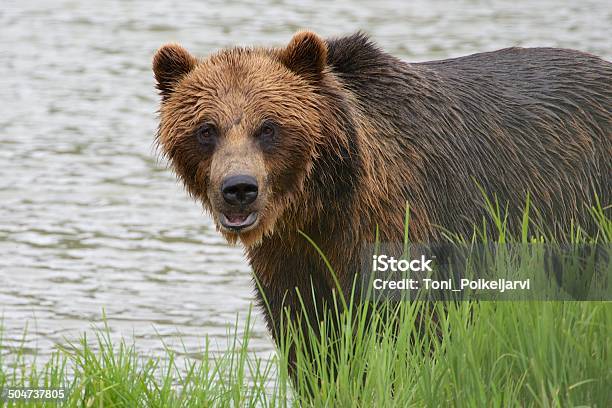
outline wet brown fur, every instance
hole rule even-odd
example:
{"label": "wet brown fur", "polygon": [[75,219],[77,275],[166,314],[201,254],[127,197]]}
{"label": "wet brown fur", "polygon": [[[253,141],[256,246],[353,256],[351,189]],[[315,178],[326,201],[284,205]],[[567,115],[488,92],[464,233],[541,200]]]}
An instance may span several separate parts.
{"label": "wet brown fur", "polygon": [[[488,218],[480,188],[507,207],[511,229],[517,227],[528,191],[542,222],[555,234],[568,230],[573,221],[593,231],[594,225],[588,210],[596,194],[604,207],[611,205],[612,147],[612,64],[592,55],[572,50],[548,48],[512,48],[447,60],[410,64],[383,52],[361,34],[326,41],[309,32],[298,33],[286,48],[233,48],[198,61],[177,45],[163,47],[155,58],[154,69],[162,95],[158,143],[192,196],[198,198],[217,220],[216,190],[226,172],[248,169],[264,187],[260,204],[265,206],[257,229],[241,234],[221,231],[230,242],[240,239],[269,304],[268,325],[275,336],[283,306],[300,309],[295,289],[299,289],[312,317],[331,300],[334,284],[321,258],[297,230],[307,233],[329,258],[347,295],[359,266],[359,252],[364,244],[374,242],[377,225],[381,241],[401,241],[404,233],[404,212],[407,201],[411,209],[410,239],[429,243],[443,238],[440,227],[470,236],[474,224]],[[281,124],[281,139],[273,152],[263,152],[251,138],[255,128],[269,116]],[[192,134],[204,120],[214,120],[222,130],[218,150],[204,153]]]}

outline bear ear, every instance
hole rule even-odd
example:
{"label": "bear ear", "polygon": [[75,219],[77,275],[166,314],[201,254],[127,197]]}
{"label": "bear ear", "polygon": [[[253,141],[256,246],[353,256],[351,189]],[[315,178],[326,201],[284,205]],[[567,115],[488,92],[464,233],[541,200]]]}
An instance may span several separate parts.
{"label": "bear ear", "polygon": [[197,59],[181,46],[177,44],[167,44],[160,48],[156,53],[153,59],[153,70],[157,83],[157,87],[160,91],[163,98],[165,98],[171,93],[174,86],[182,77],[193,69],[197,63]]}
{"label": "bear ear", "polygon": [[317,81],[322,77],[323,71],[327,63],[327,44],[322,38],[315,33],[310,31],[302,31],[295,34],[285,49],[281,51],[281,62],[288,68],[294,72],[311,80]]}

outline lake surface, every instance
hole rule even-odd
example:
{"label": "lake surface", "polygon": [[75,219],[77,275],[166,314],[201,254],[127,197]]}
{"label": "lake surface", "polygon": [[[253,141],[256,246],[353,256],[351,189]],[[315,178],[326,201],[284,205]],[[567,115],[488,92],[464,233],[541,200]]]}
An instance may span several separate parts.
{"label": "lake surface", "polygon": [[[28,352],[48,355],[56,344],[74,339],[100,322],[104,310],[114,337],[134,338],[138,349],[148,355],[162,352],[161,338],[170,345],[186,344],[187,352],[197,352],[208,335],[213,345],[224,349],[229,326],[246,315],[253,297],[249,268],[239,247],[227,247],[197,203],[189,199],[154,149],[157,99],[150,67],[153,53],[164,42],[179,42],[201,57],[221,47],[236,45],[281,45],[287,43],[295,29],[311,28],[328,37],[364,29],[389,52],[411,61],[445,58],[511,46],[556,46],[579,49],[612,58],[612,3],[608,0],[586,1],[442,1],[318,2],[309,0],[293,5],[277,0],[264,1],[249,6],[232,1],[182,2],[116,1],[3,1],[0,11],[0,260],[0,315],[4,328],[4,354],[21,342],[26,326],[28,333],[24,344]],[[260,318],[255,323],[252,350],[266,356],[274,350]]]}

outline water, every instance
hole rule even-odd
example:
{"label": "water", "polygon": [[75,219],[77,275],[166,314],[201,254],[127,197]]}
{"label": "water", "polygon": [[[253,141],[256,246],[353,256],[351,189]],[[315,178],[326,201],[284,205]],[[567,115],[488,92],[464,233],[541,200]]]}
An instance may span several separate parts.
{"label": "water", "polygon": [[[412,61],[449,57],[510,46],[546,45],[582,49],[611,59],[612,6],[608,0],[586,1],[442,1],[326,2],[303,1],[291,6],[280,0],[271,0],[248,6],[232,1],[180,2],[118,1],[3,1],[0,13],[0,310],[3,317],[5,347],[20,344],[26,325],[29,331],[24,345],[29,352],[47,355],[55,345],[75,338],[101,320],[103,309],[115,337],[135,338],[139,350],[153,355],[162,351],[160,337],[170,345],[183,341],[188,352],[200,349],[206,335],[222,349],[226,343],[228,326],[232,326],[238,312],[244,317],[253,298],[249,270],[239,247],[227,247],[197,204],[189,200],[163,161],[158,160],[153,145],[158,99],[155,92],[150,65],[153,52],[164,42],[178,41],[200,56],[219,48],[239,44],[282,45],[296,29],[311,28],[326,36],[364,29],[388,51]],[[272,344],[260,319],[255,323],[252,350],[265,355],[273,352]]]}

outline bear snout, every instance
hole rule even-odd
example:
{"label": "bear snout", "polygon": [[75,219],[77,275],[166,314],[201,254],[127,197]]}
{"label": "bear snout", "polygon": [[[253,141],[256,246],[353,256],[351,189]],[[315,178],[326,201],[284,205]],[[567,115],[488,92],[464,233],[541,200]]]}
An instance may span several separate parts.
{"label": "bear snout", "polygon": [[254,202],[258,195],[258,185],[256,180],[254,177],[247,175],[237,175],[228,177],[222,182],[221,193],[225,202],[230,205],[235,206],[244,206]]}
{"label": "bear snout", "polygon": [[235,232],[241,232],[255,226],[258,219],[258,211],[251,206],[256,200],[259,194],[259,186],[257,180],[253,176],[246,174],[240,174],[225,177],[221,183],[220,192],[223,201],[223,205],[219,215],[219,219],[221,226],[228,230]]}

